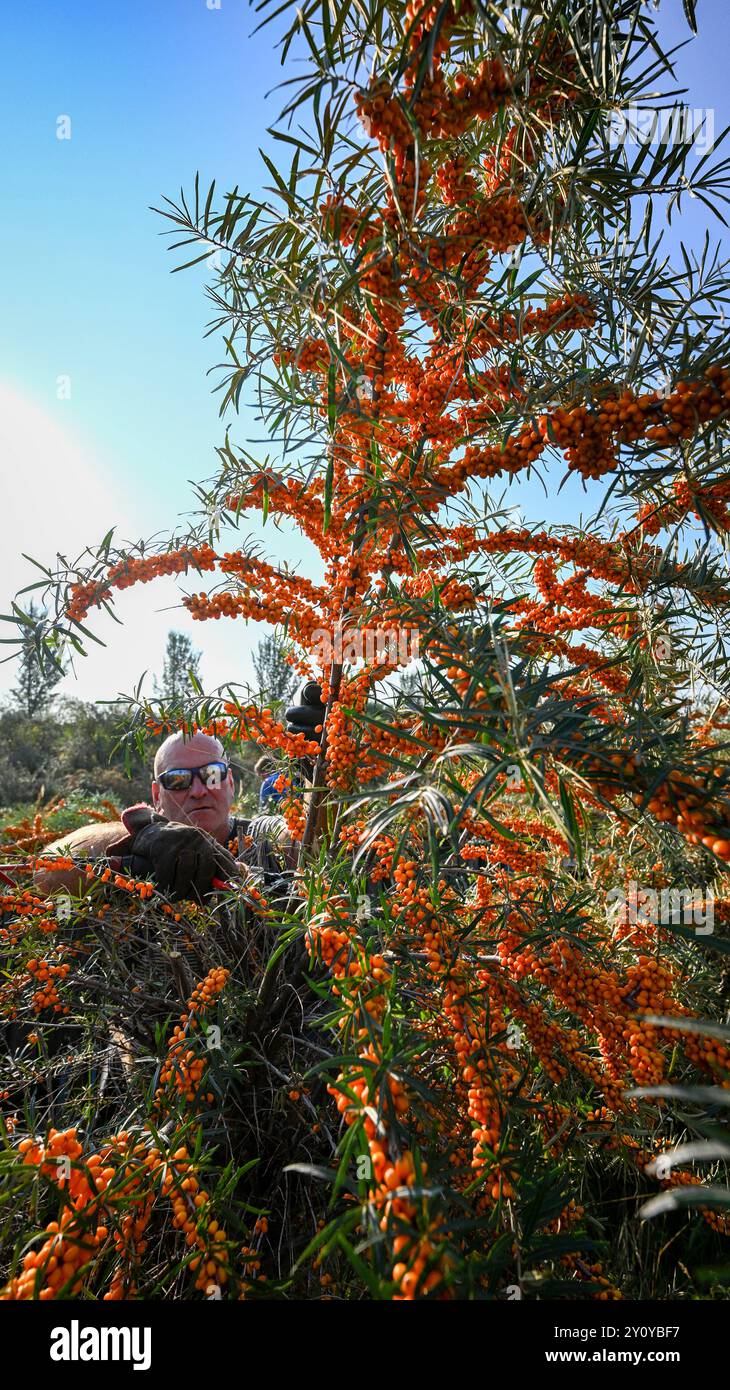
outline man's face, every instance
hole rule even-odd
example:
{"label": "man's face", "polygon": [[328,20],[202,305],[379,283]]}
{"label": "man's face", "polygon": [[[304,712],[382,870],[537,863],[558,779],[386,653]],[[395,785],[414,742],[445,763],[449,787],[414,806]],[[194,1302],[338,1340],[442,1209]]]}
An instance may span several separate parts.
{"label": "man's face", "polygon": [[[171,820],[194,825],[206,831],[223,844],[227,843],[229,814],[234,794],[233,776],[230,768],[218,786],[206,785],[199,776],[193,777],[190,787],[182,791],[167,791],[156,779],[152,784],[153,803],[156,809]],[[198,768],[212,762],[225,760],[216,744],[204,736],[197,736],[189,741],[181,740],[166,750],[158,773],[175,768]]]}

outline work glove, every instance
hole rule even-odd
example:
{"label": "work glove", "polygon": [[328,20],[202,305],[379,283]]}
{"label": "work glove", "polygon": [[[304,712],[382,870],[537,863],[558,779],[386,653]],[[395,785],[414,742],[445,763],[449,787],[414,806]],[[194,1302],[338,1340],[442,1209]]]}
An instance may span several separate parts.
{"label": "work glove", "polygon": [[106,852],[111,868],[134,877],[151,879],[159,890],[174,901],[187,898],[201,901],[213,891],[226,885],[227,881],[240,876],[239,867],[230,852],[205,831],[197,827],[167,820],[148,805],[140,804],[124,810],[122,819],[127,835],[109,846]]}
{"label": "work glove", "polygon": [[[307,739],[321,744],[322,730],[317,731],[317,726],[323,725],[326,714],[326,707],[322,700],[321,686],[316,681],[306,681],[297,694],[297,703],[285,710],[286,728],[288,734],[304,734]],[[314,775],[314,761],[310,756],[298,759],[299,772],[306,782],[310,782]]]}
{"label": "work glove", "polygon": [[321,742],[321,731],[316,732],[316,727],[323,724],[326,713],[326,707],[322,700],[321,686],[316,681],[307,681],[298,692],[297,703],[287,709],[285,715],[287,732],[291,734],[303,733],[308,740]]}

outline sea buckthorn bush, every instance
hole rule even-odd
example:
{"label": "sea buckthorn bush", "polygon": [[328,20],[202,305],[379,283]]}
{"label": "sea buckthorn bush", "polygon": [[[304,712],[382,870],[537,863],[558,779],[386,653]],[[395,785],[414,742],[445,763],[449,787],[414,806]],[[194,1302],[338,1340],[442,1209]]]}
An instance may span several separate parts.
{"label": "sea buckthorn bush", "polygon": [[[1,1002],[13,1044],[5,1084],[5,1172],[13,1205],[5,1298],[95,1297],[652,1298],[720,1297],[729,1201],[717,1132],[730,1076],[727,1017],[730,826],[727,659],[730,343],[720,310],[729,286],[721,261],[686,262],[683,286],[652,245],[655,207],[677,212],[688,193],[728,201],[725,164],[667,146],[640,160],[610,137],[614,112],[647,97],[670,71],[644,7],[582,4],[364,3],[306,1],[284,37],[311,58],[277,129],[296,151],[266,198],[195,193],[163,211],[196,260],[221,253],[211,294],[228,353],[221,408],[236,410],[252,388],[281,458],[264,460],[225,438],[218,475],[200,485],[201,523],[163,548],[117,551],[111,538],[48,581],[55,617],[38,626],[39,642],[81,644],[86,625],[127,586],[172,574],[202,585],[181,600],[194,620],[265,621],[286,634],[294,670],[320,682],[326,710],[315,742],[230,685],[175,710],[137,696],[129,702],[129,742],[195,728],[271,749],[283,780],[281,810],[299,858],[289,892],[269,900],[256,880],[206,906],[176,909],[147,885],[89,870],[87,890],[60,923],[51,900],[11,886],[3,898],[6,969]],[[320,555],[319,580],[272,561],[239,533],[249,512],[295,526]],[[361,659],[363,634],[407,633],[415,663]],[[563,480],[584,486],[586,521],[557,521]],[[8,833],[16,854],[48,843],[41,823]],[[552,522],[532,516],[540,479],[551,501]]]}

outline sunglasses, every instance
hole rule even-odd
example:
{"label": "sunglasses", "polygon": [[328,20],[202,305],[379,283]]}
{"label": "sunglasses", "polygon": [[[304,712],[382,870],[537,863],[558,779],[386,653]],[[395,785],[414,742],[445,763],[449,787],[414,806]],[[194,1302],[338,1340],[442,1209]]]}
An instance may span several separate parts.
{"label": "sunglasses", "polygon": [[207,789],[219,789],[229,770],[229,765],[222,761],[214,761],[197,768],[190,768],[170,769],[160,773],[156,779],[165,790],[174,792],[187,790],[191,787],[194,777],[198,777]]}

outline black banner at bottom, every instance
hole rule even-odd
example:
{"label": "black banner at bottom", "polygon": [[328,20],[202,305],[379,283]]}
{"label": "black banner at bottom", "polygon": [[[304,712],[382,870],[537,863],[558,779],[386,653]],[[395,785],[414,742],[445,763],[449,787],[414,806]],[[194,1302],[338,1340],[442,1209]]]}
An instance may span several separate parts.
{"label": "black banner at bottom", "polygon": [[[337,1366],[337,1342],[342,1338],[342,1374],[349,1375],[372,1356],[386,1375],[391,1356],[385,1339],[406,1334],[408,1351],[409,1375],[414,1362],[435,1355],[444,1336],[457,1337],[459,1374],[466,1370],[473,1354],[475,1365],[499,1357],[523,1372],[602,1366],[633,1369],[657,1366],[689,1372],[711,1367],[721,1353],[724,1305],[717,1302],[577,1302],[555,1301],[414,1302],[410,1307],[332,1299],[303,1303],[290,1301],[103,1303],[72,1301],[0,1304],[0,1334],[7,1352],[14,1344],[20,1352],[24,1375],[37,1368],[51,1385],[71,1372],[78,1384],[89,1371],[100,1385],[126,1371],[165,1382],[178,1371],[208,1379],[215,1365],[217,1383],[262,1372],[261,1358],[280,1374],[290,1360],[294,1375],[304,1374],[303,1355],[309,1353],[308,1377],[319,1374],[315,1358],[325,1355],[329,1375]],[[360,1348],[353,1361],[353,1346]]]}

